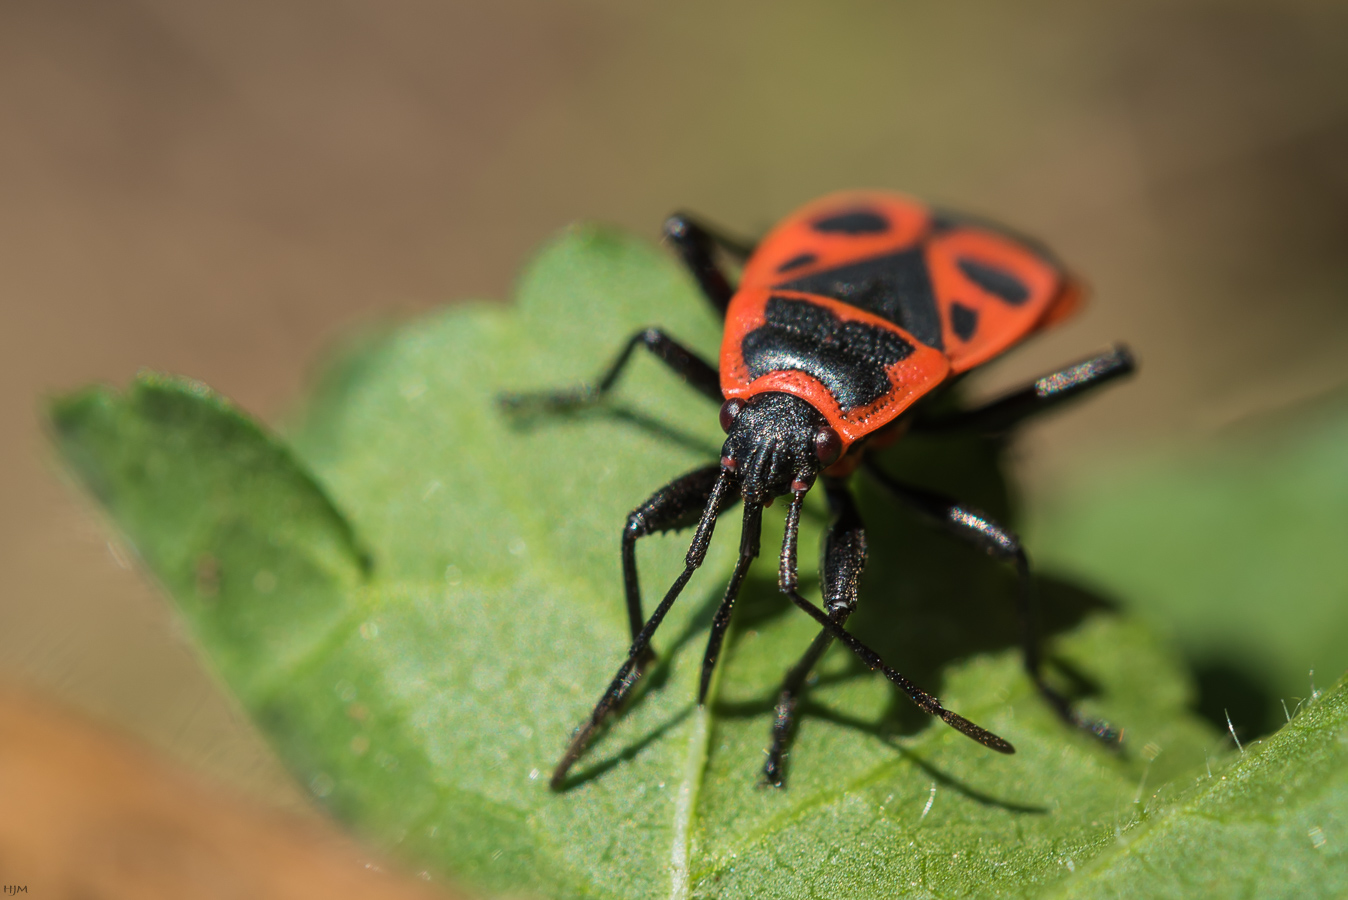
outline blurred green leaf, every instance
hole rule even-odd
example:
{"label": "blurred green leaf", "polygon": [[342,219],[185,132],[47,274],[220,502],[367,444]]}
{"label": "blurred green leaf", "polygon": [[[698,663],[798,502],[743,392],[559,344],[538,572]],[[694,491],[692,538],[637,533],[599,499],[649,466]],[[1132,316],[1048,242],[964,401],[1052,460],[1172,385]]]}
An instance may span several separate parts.
{"label": "blurred green leaf", "polygon": [[1223,440],[1091,466],[1041,503],[1032,532],[1040,560],[1084,583],[1105,586],[1179,645],[1198,675],[1205,714],[1219,722],[1227,710],[1245,739],[1273,730],[1314,686],[1332,682],[1348,668],[1348,568],[1342,555],[1348,543],[1348,400],[1339,394],[1230,429]]}
{"label": "blurred green leaf", "polygon": [[[617,543],[626,511],[664,482],[717,456],[715,411],[649,359],[640,357],[612,403],[584,414],[511,423],[496,408],[497,392],[585,382],[636,328],[655,323],[713,356],[719,329],[688,281],[658,250],[614,232],[578,227],[547,249],[525,274],[516,307],[462,306],[363,341],[334,366],[289,442],[294,452],[198,385],[150,375],[121,396],[99,389],[56,403],[52,422],[63,453],[179,604],[201,645],[299,777],[340,816],[403,854],[484,890],[560,898],[1039,896],[1052,889],[1103,891],[1120,871],[1147,893],[1147,860],[1166,852],[1165,834],[1201,834],[1209,806],[1245,824],[1241,839],[1257,839],[1271,785],[1304,783],[1342,753],[1337,698],[1313,705],[1289,730],[1225,770],[1225,738],[1187,711],[1192,691],[1179,662],[1139,624],[1110,611],[1107,602],[1067,582],[1043,579],[1055,676],[1086,691],[1083,707],[1127,728],[1127,751],[1117,755],[1057,722],[1019,670],[1008,572],[918,524],[857,479],[873,549],[854,630],[955,709],[1015,742],[1018,754],[1000,758],[917,713],[883,681],[834,648],[807,700],[784,792],[757,786],[779,679],[812,638],[813,624],[780,601],[768,563],[747,584],[708,709],[693,704],[706,627],[736,544],[737,516],[726,517],[706,565],[656,637],[662,659],[641,696],[580,763],[571,790],[551,793],[546,774],[620,662],[627,642]],[[1009,515],[993,445],[910,440],[885,457],[885,466]],[[687,535],[648,538],[639,551],[649,600],[680,570]],[[1341,794],[1341,781],[1289,797],[1310,815]],[[1281,848],[1312,868],[1330,858],[1309,840]],[[1174,860],[1198,884],[1209,862],[1196,852]],[[825,516],[811,505],[801,542],[817,544]],[[768,517],[763,554],[771,559],[781,519]],[[1258,760],[1277,758],[1292,768],[1282,782]],[[1239,785],[1219,792],[1206,766]]]}
{"label": "blurred green leaf", "polygon": [[286,447],[200,383],[150,374],[140,377],[125,397],[104,388],[93,388],[56,402],[51,412],[55,435],[65,456],[172,595],[225,678],[244,695],[267,689],[321,647],[326,636],[348,618],[356,589],[363,583],[369,563],[345,519]]}

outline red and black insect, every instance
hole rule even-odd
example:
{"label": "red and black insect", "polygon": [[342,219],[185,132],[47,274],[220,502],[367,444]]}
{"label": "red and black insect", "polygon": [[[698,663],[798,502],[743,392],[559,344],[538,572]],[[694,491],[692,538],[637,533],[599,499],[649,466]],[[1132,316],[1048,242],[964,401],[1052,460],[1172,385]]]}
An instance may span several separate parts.
{"label": "red and black insect", "polygon": [[[1021,585],[1018,603],[1025,667],[1041,694],[1062,719],[1112,742],[1118,735],[1108,725],[1084,718],[1042,678],[1033,586],[1026,553],[1015,535],[985,515],[942,495],[897,481],[866,456],[907,432],[958,430],[991,435],[1133,370],[1133,359],[1122,345],[1057,371],[987,405],[937,417],[916,402],[1039,331],[1067,317],[1081,304],[1082,287],[1046,250],[997,226],[931,209],[903,195],[868,190],[827,196],[793,213],[755,247],[728,238],[683,215],[672,216],[664,232],[725,322],[719,371],[656,327],[635,334],[595,386],[579,391],[504,397],[506,406],[565,409],[594,401],[610,390],[636,348],[643,346],[720,406],[720,422],[727,434],[720,461],[686,474],[660,489],[630,514],[622,534],[622,560],[632,641],[627,658],[557,766],[550,783],[558,789],[600,725],[622,702],[653,656],[650,639],[704,557],[718,517],[738,500],[744,503],[739,559],[713,620],[703,665],[699,701],[704,702],[737,594],[759,547],[762,510],[780,495],[789,497],[779,572],[779,590],[821,625],[821,632],[787,674],[781,690],[764,773],[769,784],[783,784],[783,760],[797,705],[809,673],[835,639],[842,642],[872,669],[879,669],[922,709],[996,752],[1014,753],[1010,743],[957,714],[899,673],[843,627],[855,607],[867,550],[864,528],[846,480],[860,465],[897,499],[989,555],[1015,565]],[[696,526],[684,568],[648,620],[644,615],[636,566],[635,542],[648,534]],[[797,528],[805,496],[821,475],[832,517],[825,537],[821,608],[797,592]],[[717,263],[717,250],[744,262],[737,288]]]}

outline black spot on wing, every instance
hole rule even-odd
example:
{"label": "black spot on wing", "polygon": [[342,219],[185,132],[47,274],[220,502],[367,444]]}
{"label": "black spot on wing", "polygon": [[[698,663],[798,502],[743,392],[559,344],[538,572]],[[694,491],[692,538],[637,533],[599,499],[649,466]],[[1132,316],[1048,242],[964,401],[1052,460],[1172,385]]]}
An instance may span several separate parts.
{"label": "black spot on wing", "polygon": [[951,326],[957,336],[962,340],[967,342],[977,330],[978,316],[978,311],[955,301],[951,306],[950,313]]}
{"label": "black spot on wing", "polygon": [[774,296],[766,304],[766,323],[745,335],[741,345],[744,360],[753,379],[773,371],[791,370],[804,372],[820,381],[845,411],[877,401],[892,387],[886,369],[913,353],[913,346],[898,335],[883,328],[852,321],[843,321],[830,310],[805,300]]}
{"label": "black spot on wing", "polygon": [[819,272],[777,285],[781,288],[830,297],[868,311],[898,325],[922,343],[937,349],[944,349],[942,324],[923,249],[920,245],[912,249]]}
{"label": "black spot on wing", "polygon": [[947,233],[968,224],[967,220],[960,215],[947,210],[939,209],[932,209],[930,224],[932,233],[937,235]]}
{"label": "black spot on wing", "polygon": [[965,213],[960,213],[945,209],[937,209],[932,212],[931,226],[933,235],[945,234],[960,229],[975,228],[1001,235],[1022,247],[1055,268],[1061,268],[1061,264],[1057,257],[1044,243],[1033,237],[999,222]]}
{"label": "black spot on wing", "polygon": [[966,277],[985,290],[993,294],[1012,306],[1020,306],[1030,297],[1030,289],[1016,275],[998,266],[963,257],[957,259],[957,265]]}
{"label": "black spot on wing", "polygon": [[777,273],[784,273],[811,264],[817,260],[817,256],[812,253],[802,253],[780,264],[777,268]]}
{"label": "black spot on wing", "polygon": [[860,234],[880,234],[889,230],[889,221],[882,215],[872,210],[864,209],[856,209],[842,213],[831,215],[813,222],[811,227],[817,232],[825,233]]}

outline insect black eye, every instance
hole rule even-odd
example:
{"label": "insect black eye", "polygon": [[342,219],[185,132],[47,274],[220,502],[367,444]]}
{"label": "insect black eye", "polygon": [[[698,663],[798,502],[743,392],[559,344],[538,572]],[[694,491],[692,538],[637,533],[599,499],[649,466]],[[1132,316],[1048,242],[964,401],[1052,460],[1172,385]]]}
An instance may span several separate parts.
{"label": "insect black eye", "polygon": [[729,432],[731,425],[745,405],[743,401],[737,398],[733,398],[726,401],[722,406],[720,410],[719,417],[720,424],[724,432]]}
{"label": "insect black eye", "polygon": [[842,441],[838,434],[830,427],[824,426],[817,431],[815,437],[815,450],[818,458],[824,466],[832,465],[840,457],[842,449]]}

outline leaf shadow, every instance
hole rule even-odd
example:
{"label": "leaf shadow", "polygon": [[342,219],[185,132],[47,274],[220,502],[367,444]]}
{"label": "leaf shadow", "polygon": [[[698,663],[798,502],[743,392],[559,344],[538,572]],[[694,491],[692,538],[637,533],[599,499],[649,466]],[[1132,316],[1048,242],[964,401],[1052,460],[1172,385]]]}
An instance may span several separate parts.
{"label": "leaf shadow", "polygon": [[[963,658],[1020,649],[1020,625],[1015,605],[1016,577],[1010,567],[974,550],[902,506],[863,471],[853,477],[854,492],[866,526],[870,550],[858,608],[847,627],[912,681],[939,696],[944,670]],[[1018,500],[1005,474],[1006,440],[966,435],[910,436],[877,456],[882,468],[901,480],[946,494],[1014,529]],[[1033,575],[1039,599],[1041,640],[1050,647],[1053,636],[1074,630],[1091,613],[1116,610],[1118,604],[1076,583],[1035,571]],[[803,697],[796,727],[807,727],[810,718],[821,718],[881,736],[889,741],[930,728],[932,720],[895,687],[875,724],[846,718]],[[745,633],[781,615],[800,615],[777,590],[775,575],[760,563],[747,579],[738,602],[726,652],[731,653]],[[713,458],[720,448],[616,401],[541,416],[517,416],[517,427],[536,427],[542,419],[612,418]],[[707,591],[696,612],[668,644],[627,705],[629,711],[667,683],[670,659],[708,627],[721,596],[720,585]],[[1073,700],[1096,695],[1102,690],[1091,674],[1050,655],[1045,657],[1047,675]],[[670,729],[682,718],[663,724],[615,755],[567,781],[568,786],[602,774]],[[810,684],[817,687],[875,675],[854,656],[842,667],[817,675]],[[758,702],[736,706],[714,705],[717,714],[771,717],[777,699],[775,687]],[[1250,692],[1251,679],[1224,669],[1210,678],[1220,690]],[[805,596],[818,596],[818,579],[801,577]],[[780,660],[783,676],[805,646]],[[1204,706],[1209,690],[1202,690],[1200,712],[1212,715]]]}
{"label": "leaf shadow", "polygon": [[[896,732],[892,718],[883,714],[874,721],[848,715],[826,705],[811,701],[807,693],[797,710],[799,717],[825,721],[876,737],[892,748],[902,759],[913,764],[941,786],[946,787],[984,806],[995,807],[1014,813],[1041,815],[1049,812],[1048,807],[998,798],[976,788],[941,770],[912,749],[898,742],[904,736]],[[719,701],[713,704],[713,711],[718,716],[728,718],[760,718],[774,710],[773,701],[754,700],[735,702]],[[818,683],[840,679],[821,679]]]}
{"label": "leaf shadow", "polygon": [[1023,815],[1048,815],[1050,808],[1044,805],[1023,803],[999,798],[978,789],[944,772],[909,749],[896,745],[891,738],[889,742],[902,757],[916,766],[937,784],[981,805]]}
{"label": "leaf shadow", "polygon": [[[846,627],[921,688],[940,695],[943,672],[953,663],[972,656],[1020,649],[1021,626],[1016,611],[1017,578],[1011,567],[985,556],[901,506],[864,472],[854,478],[854,491],[867,531],[869,551],[858,608]],[[985,512],[1014,530],[1016,499],[1003,473],[1005,442],[970,436],[909,437],[878,457],[882,468],[901,480],[944,493]],[[1042,640],[1051,645],[1052,636],[1075,629],[1089,614],[1116,609],[1112,601],[1069,581],[1035,572]],[[824,718],[888,738],[912,735],[931,726],[934,721],[895,686],[874,724],[850,720],[803,697],[796,728],[809,727],[810,718]],[[775,580],[761,573],[747,581],[731,639],[732,649],[747,632],[781,615],[801,615],[777,592]],[[1089,672],[1071,667],[1049,655],[1045,672],[1073,699],[1097,694],[1101,688]],[[832,665],[811,680],[813,687],[878,676],[851,655],[840,667]],[[771,717],[778,691],[775,686],[758,702],[738,708],[716,708],[725,714]],[[783,675],[805,649],[804,645],[780,661]]]}
{"label": "leaf shadow", "polygon": [[673,730],[691,715],[696,704],[690,702],[677,713],[636,740],[625,745],[615,753],[599,761],[573,771],[563,780],[558,790],[563,793],[603,775],[619,765],[636,757],[641,751],[655,743]]}
{"label": "leaf shadow", "polygon": [[[1233,728],[1242,739],[1248,741],[1274,732],[1283,723],[1276,709],[1278,704],[1263,675],[1252,671],[1233,653],[1225,656],[1213,655],[1187,659],[1193,671],[1197,690],[1195,712],[1221,731]],[[1291,715],[1286,715],[1286,721],[1291,721]],[[1284,705],[1280,712],[1286,714]]]}

